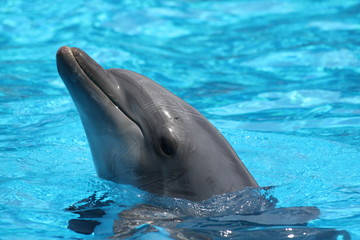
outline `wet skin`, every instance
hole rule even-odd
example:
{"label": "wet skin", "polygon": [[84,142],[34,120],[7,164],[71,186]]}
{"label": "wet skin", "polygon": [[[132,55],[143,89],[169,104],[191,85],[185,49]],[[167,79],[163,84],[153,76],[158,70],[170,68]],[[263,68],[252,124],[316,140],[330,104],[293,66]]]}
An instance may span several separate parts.
{"label": "wet skin", "polygon": [[57,65],[59,73],[65,84],[78,110],[88,139],[95,167],[99,176],[105,179],[124,184],[131,184],[143,190],[156,194],[198,201],[204,200],[216,195],[235,191],[248,187],[259,187],[256,182],[228,142],[216,128],[200,113],[193,107],[152,80],[140,74],[125,69],[104,69],[82,50],[77,48],[61,47],[57,54]]}

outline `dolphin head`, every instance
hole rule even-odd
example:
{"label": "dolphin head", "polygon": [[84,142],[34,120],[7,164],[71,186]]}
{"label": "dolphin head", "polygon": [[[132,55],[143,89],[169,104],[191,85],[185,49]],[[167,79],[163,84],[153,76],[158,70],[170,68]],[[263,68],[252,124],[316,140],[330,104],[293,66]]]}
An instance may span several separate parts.
{"label": "dolphin head", "polygon": [[89,143],[95,167],[100,177],[114,182],[133,185],[141,189],[157,194],[188,199],[196,201],[203,200],[215,195],[238,190],[247,187],[259,187],[254,179],[243,164],[227,141],[206,118],[190,105],[147,77],[131,71],[122,69],[104,69],[82,50],[77,48],[61,47],[57,54],[57,65],[59,73],[72,97],[80,115]]}

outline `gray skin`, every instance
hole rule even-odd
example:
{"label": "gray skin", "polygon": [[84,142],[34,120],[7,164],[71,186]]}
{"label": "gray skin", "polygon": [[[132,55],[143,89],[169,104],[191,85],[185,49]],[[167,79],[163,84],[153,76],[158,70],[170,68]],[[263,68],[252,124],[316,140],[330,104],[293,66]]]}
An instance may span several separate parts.
{"label": "gray skin", "polygon": [[214,126],[201,114],[187,103],[147,77],[131,71],[122,69],[104,69],[82,50],[65,46],[60,48],[57,53],[57,65],[59,73],[75,103],[81,118],[89,143],[94,163],[99,177],[119,183],[132,185],[149,192],[162,195],[198,201],[204,200],[216,195],[235,191],[248,187],[259,187],[256,182],[230,145]]}

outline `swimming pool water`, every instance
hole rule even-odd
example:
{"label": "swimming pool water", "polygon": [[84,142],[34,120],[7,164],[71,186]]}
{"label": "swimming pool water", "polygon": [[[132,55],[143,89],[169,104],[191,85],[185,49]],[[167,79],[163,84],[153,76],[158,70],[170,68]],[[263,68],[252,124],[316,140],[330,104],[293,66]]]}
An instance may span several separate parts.
{"label": "swimming pool water", "polygon": [[[96,175],[87,143],[76,109],[56,70],[55,55],[58,48],[63,45],[76,46],[86,51],[106,68],[124,68],[139,72],[155,80],[197,108],[224,134],[261,186],[277,186],[273,193],[278,200],[278,207],[301,206],[317,206],[321,211],[320,219],[311,222],[309,226],[347,230],[354,239],[360,239],[360,49],[360,5],[357,0],[301,1],[278,0],[170,1],[144,0],[120,1],[102,0],[82,1],[46,1],[4,0],[0,7],[0,212],[0,239],[26,239],[85,238],[67,229],[67,221],[75,216],[63,209],[96,192],[111,192],[127,206],[140,202],[144,193],[127,186],[118,186],[100,179]],[[167,234],[161,231],[153,239],[166,239]]]}

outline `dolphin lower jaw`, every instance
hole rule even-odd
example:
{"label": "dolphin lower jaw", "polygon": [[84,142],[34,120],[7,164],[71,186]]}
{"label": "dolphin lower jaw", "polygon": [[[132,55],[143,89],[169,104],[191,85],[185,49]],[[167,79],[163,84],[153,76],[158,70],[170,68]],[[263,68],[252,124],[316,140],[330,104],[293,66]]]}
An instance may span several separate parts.
{"label": "dolphin lower jaw", "polygon": [[93,118],[90,122],[84,123],[86,134],[88,138],[93,160],[99,177],[119,183],[138,185],[137,179],[132,176],[143,158],[142,153],[142,148],[144,148],[144,138],[142,133],[138,126],[129,119],[121,111],[117,110],[115,114],[109,116],[104,120],[108,120],[107,124],[99,124],[96,129],[93,128],[94,124]]}
{"label": "dolphin lower jaw", "polygon": [[[117,110],[124,116],[124,119],[128,119],[134,124],[145,134],[140,123],[133,115],[128,105],[128,97],[120,85],[121,83],[114,81],[111,75],[83,51],[77,48],[62,47],[58,50],[57,57],[57,63],[59,72],[67,87],[79,111],[90,111],[85,115],[94,116],[91,112],[94,108],[98,107],[99,112],[103,110],[108,110],[108,114],[104,112],[103,116],[110,115]],[[110,120],[115,117],[109,116]],[[118,118],[117,121],[121,121]]]}
{"label": "dolphin lower jaw", "polygon": [[118,104],[114,103],[107,94],[103,91],[98,82],[94,82],[86,72],[82,69],[70,48],[66,47],[59,48],[57,56],[57,62],[58,70],[77,108],[87,136],[91,151],[93,160],[98,176],[105,179],[123,183],[137,185],[136,181],[127,175],[124,169],[128,169],[128,173],[133,171],[137,163],[136,159],[139,159],[140,149],[143,145],[143,135],[138,125],[127,116],[121,109]]}
{"label": "dolphin lower jaw", "polygon": [[136,164],[131,160],[140,158],[136,155],[142,150],[132,148],[132,145],[143,146],[143,136],[139,127],[131,120],[100,90],[89,80],[85,89],[78,86],[74,86],[68,87],[70,93],[73,98],[81,119],[90,147],[94,164],[99,177],[106,179],[112,179],[122,168],[119,163],[130,162]]}

